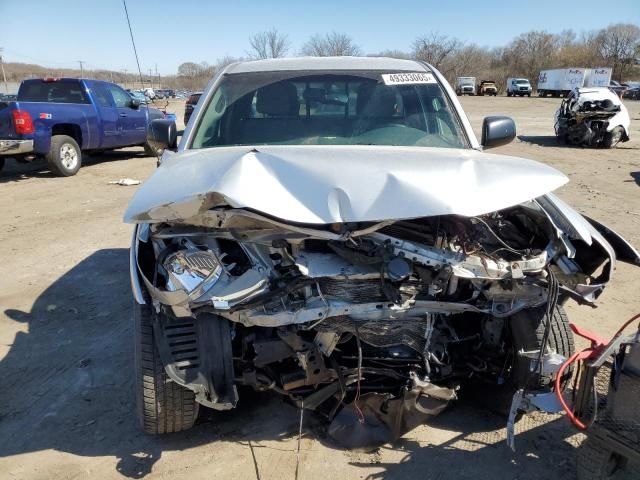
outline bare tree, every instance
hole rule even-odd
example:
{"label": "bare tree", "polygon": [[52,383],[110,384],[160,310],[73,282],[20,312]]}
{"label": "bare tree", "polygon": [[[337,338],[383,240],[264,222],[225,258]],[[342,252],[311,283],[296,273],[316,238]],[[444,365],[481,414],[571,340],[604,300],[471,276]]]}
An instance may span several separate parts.
{"label": "bare tree", "polygon": [[599,53],[603,59],[609,62],[609,66],[613,67],[613,71],[616,78],[621,81],[640,56],[640,28],[633,24],[614,24],[600,31],[595,40]]}
{"label": "bare tree", "polygon": [[317,34],[313,36],[306,42],[302,48],[302,54],[310,56],[357,56],[362,54],[362,50],[354,42],[352,38],[345,34],[334,32],[323,35]]}
{"label": "bare tree", "polygon": [[[437,32],[433,32],[418,38],[414,41],[412,46],[413,52],[413,57],[426,62],[441,70],[445,61],[462,48],[462,42],[455,38],[442,35]],[[442,71],[446,74],[448,72]]]}
{"label": "bare tree", "polygon": [[178,66],[178,75],[183,77],[192,78],[196,77],[200,74],[201,70],[201,65],[194,62],[185,62]]}
{"label": "bare tree", "polygon": [[446,58],[443,62],[443,70],[449,72],[449,76],[452,81],[459,76],[466,76],[470,75],[479,77],[478,80],[484,79],[493,80],[494,75],[489,74],[492,59],[491,54],[487,50],[476,45],[469,45],[459,49]]}
{"label": "bare tree", "polygon": [[188,62],[182,63],[178,68],[178,83],[186,88],[193,89],[202,88],[215,73],[216,67],[208,64],[209,63],[203,61],[202,63]]}
{"label": "bare tree", "polygon": [[505,49],[503,53],[503,60],[509,67],[511,76],[517,75],[521,75],[531,79],[537,79],[541,69],[555,66],[558,60],[559,46],[559,41],[557,36],[543,31],[530,31],[515,38]]}
{"label": "bare tree", "polygon": [[289,49],[290,45],[287,36],[281,33],[276,29],[274,28],[268,31],[260,32],[249,38],[250,46],[250,51],[248,52],[248,56],[253,59],[281,58],[285,56]]}

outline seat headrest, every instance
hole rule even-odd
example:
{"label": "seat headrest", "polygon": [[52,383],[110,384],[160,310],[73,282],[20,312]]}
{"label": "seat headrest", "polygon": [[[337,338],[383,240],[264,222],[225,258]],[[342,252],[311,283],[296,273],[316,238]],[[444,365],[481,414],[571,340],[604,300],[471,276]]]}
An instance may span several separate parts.
{"label": "seat headrest", "polygon": [[256,109],[259,113],[272,116],[297,116],[299,112],[299,104],[296,87],[291,83],[280,82],[261,87],[257,92],[256,105]]}
{"label": "seat headrest", "polygon": [[356,105],[356,110],[358,115],[376,117],[390,117],[394,115],[396,106],[396,92],[391,88],[379,84],[367,83],[363,83],[358,90],[358,95]]}

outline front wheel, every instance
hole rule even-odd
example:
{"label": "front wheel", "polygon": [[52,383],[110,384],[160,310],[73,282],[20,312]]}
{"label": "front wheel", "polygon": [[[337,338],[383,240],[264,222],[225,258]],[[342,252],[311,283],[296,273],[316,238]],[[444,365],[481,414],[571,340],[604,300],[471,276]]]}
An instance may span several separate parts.
{"label": "front wheel", "polygon": [[2,157],[0,157],[0,172],[2,171],[5,165],[5,159]]}
{"label": "front wheel", "polygon": [[152,157],[156,158],[161,156],[164,150],[160,149],[155,149],[150,145],[146,142],[144,145],[144,151],[146,156]]}
{"label": "front wheel", "polygon": [[55,175],[67,177],[75,175],[81,167],[82,159],[82,152],[75,139],[66,135],[54,135],[51,140],[50,149],[46,157],[50,169]]}
{"label": "front wheel", "polygon": [[166,373],[156,346],[153,331],[153,317],[154,313],[149,303],[142,305],[136,303],[134,313],[134,347],[136,395],[139,421],[144,431],[150,434],[159,434],[177,432],[191,428],[196,421],[199,409],[199,405],[195,400],[194,392],[179,385],[171,380]]}
{"label": "front wheel", "polygon": [[611,132],[607,132],[604,137],[602,145],[606,148],[612,148],[616,146],[622,139],[624,134],[624,131],[622,127],[619,126],[614,128]]}
{"label": "front wheel", "polygon": [[[549,389],[552,385],[553,379],[550,375],[542,376],[530,373],[530,367],[536,360],[521,354],[525,352],[534,352],[540,350],[547,320],[545,306],[539,308],[525,309],[507,318],[508,324],[503,337],[511,344],[504,365],[504,376],[499,385],[495,385],[488,391],[486,384],[472,384],[472,394],[483,406],[501,415],[508,415],[511,405],[514,393],[518,390],[526,386],[528,390]],[[557,305],[552,315],[546,351],[553,351],[567,358],[573,354],[574,350],[573,336],[566,313],[561,306]],[[562,383],[567,383],[573,372],[568,368]]]}

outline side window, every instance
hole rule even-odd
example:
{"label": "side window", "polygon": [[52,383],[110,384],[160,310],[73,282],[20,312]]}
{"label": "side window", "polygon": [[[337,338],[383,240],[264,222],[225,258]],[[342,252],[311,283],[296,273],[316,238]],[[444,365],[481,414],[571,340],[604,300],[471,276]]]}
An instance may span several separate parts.
{"label": "side window", "polygon": [[108,88],[113,98],[116,107],[121,108],[125,108],[130,107],[131,103],[131,96],[125,91],[119,87],[112,85],[108,85]]}
{"label": "side window", "polygon": [[103,107],[109,108],[113,106],[111,102],[111,95],[104,85],[96,84],[93,92],[96,99],[99,105]]}

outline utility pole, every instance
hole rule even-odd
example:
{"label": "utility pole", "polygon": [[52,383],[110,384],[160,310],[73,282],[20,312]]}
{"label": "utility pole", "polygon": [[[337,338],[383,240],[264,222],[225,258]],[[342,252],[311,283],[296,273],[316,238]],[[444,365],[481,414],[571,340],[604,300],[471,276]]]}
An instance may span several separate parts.
{"label": "utility pole", "polygon": [[127,74],[128,70],[127,69],[123,69],[124,75],[124,83],[126,89],[127,87]]}
{"label": "utility pole", "polygon": [[4,86],[5,88],[5,93],[9,94],[8,90],[8,88],[4,66],[3,58],[2,56],[3,48],[0,47],[0,66],[2,73]]}
{"label": "utility pole", "polygon": [[82,78],[84,77],[83,72],[83,64],[87,62],[79,60],[76,62],[78,62],[80,66],[81,74],[80,78]]}
{"label": "utility pole", "polygon": [[150,67],[149,72],[149,76],[150,86],[153,91],[153,78],[152,73],[153,75],[153,71]]}
{"label": "utility pole", "polygon": [[157,64],[156,62],[155,65],[155,75],[157,79],[157,87],[159,88],[161,87],[160,82],[160,77],[158,73]]}

